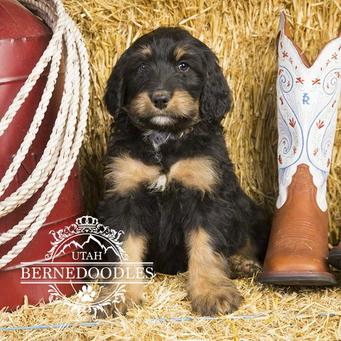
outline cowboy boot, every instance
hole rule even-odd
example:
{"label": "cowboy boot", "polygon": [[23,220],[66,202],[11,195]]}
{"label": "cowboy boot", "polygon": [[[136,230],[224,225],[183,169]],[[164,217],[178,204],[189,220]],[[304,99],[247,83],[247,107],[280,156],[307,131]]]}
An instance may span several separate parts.
{"label": "cowboy boot", "polygon": [[341,270],[341,240],[340,243],[331,250],[329,254],[328,259],[329,264],[340,270]]}
{"label": "cowboy boot", "polygon": [[278,116],[278,159],[279,193],[263,272],[258,279],[264,283],[287,285],[332,285],[336,283],[334,276],[328,270],[327,260],[328,250],[328,218],[326,196],[326,187],[330,166],[332,150],[336,126],[337,111],[341,85],[341,36],[328,43],[311,66],[305,57],[289,36],[285,15],[281,13],[278,46],[277,106]]}

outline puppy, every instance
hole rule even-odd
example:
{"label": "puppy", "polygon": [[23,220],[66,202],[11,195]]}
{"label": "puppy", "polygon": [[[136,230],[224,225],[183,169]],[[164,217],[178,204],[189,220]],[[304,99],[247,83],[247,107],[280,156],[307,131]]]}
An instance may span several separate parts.
{"label": "puppy", "polygon": [[[98,206],[97,214],[103,224],[125,231],[124,249],[130,262],[154,261],[154,271],[170,274],[188,271],[188,290],[193,310],[202,315],[210,315],[230,313],[237,309],[242,299],[231,278],[237,274],[253,271],[257,266],[254,262],[243,263],[239,255],[262,262],[268,238],[269,222],[263,211],[246,195],[240,187],[228,155],[220,122],[231,105],[231,93],[215,55],[207,46],[181,28],[160,28],[141,37],[127,49],[115,65],[108,82],[105,97],[107,108],[114,118],[115,126],[107,152],[105,181],[106,185],[105,199]],[[142,302],[143,288],[142,284],[129,284],[126,288],[126,302],[119,308],[123,312],[132,304]],[[104,292],[114,290],[111,286],[104,288]]]}

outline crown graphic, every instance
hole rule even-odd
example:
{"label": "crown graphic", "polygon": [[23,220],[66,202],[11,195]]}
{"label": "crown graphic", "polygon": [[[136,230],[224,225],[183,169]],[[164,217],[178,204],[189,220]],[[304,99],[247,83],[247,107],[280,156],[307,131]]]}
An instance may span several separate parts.
{"label": "crown graphic", "polygon": [[74,233],[85,233],[98,234],[102,236],[118,242],[123,232],[124,231],[117,231],[114,229],[112,229],[108,226],[106,226],[100,223],[99,222],[97,218],[90,216],[83,216],[76,219],[76,223],[72,226],[74,226]]}
{"label": "crown graphic", "polygon": [[74,236],[81,234],[86,234],[99,235],[103,238],[109,239],[110,241],[114,243],[118,246],[120,246],[122,242],[120,240],[121,236],[124,232],[121,230],[117,231],[114,229],[99,223],[98,219],[94,217],[90,216],[83,216],[76,219],[75,223],[60,229],[56,230],[52,230],[49,232],[53,237],[54,241],[51,241],[52,248],[50,249],[45,257],[46,259],[50,259],[53,255],[55,250],[58,246],[60,244],[69,237]]}
{"label": "crown graphic", "polygon": [[91,216],[83,216],[76,219],[77,231],[90,232],[97,232],[99,226],[98,219]]}

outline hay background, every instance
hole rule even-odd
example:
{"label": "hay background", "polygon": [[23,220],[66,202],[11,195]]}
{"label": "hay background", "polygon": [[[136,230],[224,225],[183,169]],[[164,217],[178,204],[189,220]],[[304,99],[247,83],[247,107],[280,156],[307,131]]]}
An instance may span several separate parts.
{"label": "hay background", "polygon": [[[106,0],[64,0],[65,6],[82,31],[90,54],[92,83],[90,113],[87,135],[81,156],[81,163],[88,210],[92,213],[102,193],[102,170],[101,159],[105,151],[111,121],[104,107],[102,99],[105,86],[112,67],[124,50],[138,37],[160,26],[180,26],[188,30],[196,37],[204,41],[216,53],[233,92],[234,107],[223,122],[227,145],[242,187],[255,199],[269,210],[273,210],[277,193],[277,169],[276,165],[277,131],[275,105],[276,56],[275,43],[278,30],[279,11],[284,8],[287,12],[289,21],[294,25],[293,37],[311,62],[325,43],[337,35],[341,20],[341,0],[310,1],[306,0],[283,1],[279,0],[253,0],[249,1],[227,0],[122,0],[118,1]],[[341,224],[340,194],[341,184],[341,135],[339,126],[336,136],[332,167],[328,185],[331,241],[335,243],[338,237],[338,228]]]}

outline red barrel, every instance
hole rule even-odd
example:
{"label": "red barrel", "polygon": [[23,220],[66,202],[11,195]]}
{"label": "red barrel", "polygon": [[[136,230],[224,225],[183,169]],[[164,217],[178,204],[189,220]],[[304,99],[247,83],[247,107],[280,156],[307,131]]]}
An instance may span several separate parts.
{"label": "red barrel", "polygon": [[[4,116],[9,106],[46,48],[51,37],[51,31],[42,21],[17,2],[13,0],[0,0],[0,119]],[[20,284],[21,278],[21,272],[20,263],[42,260],[51,248],[52,237],[49,231],[59,229],[75,222],[75,218],[81,216],[84,211],[83,200],[81,192],[79,175],[77,166],[75,166],[66,185],[61,194],[58,201],[44,225],[23,252],[0,272],[1,293],[0,298],[0,309],[5,306],[13,309],[22,304],[24,295],[27,295],[30,303],[35,304],[42,300],[47,300],[49,296],[47,284]],[[47,68],[34,87],[25,102],[4,134],[0,138],[0,178],[3,177],[26,134],[31,123],[45,86],[48,72]],[[44,119],[36,137],[18,171],[16,176],[0,200],[1,201],[15,191],[31,174],[40,158],[49,139],[60,104],[63,87],[63,76],[61,73]],[[42,192],[42,188],[31,199],[8,215],[0,219],[0,234],[8,230],[25,217],[36,202]],[[7,253],[20,237],[0,246],[0,257]],[[62,290],[64,294],[69,295],[74,293],[70,285],[66,285]],[[57,260],[64,262],[72,261],[70,252]]]}

